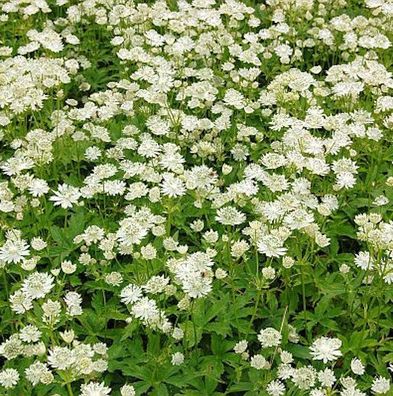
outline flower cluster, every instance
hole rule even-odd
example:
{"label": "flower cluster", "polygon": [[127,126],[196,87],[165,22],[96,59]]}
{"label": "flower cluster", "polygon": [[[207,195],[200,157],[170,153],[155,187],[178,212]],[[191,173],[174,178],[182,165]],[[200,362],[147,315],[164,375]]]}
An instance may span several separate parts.
{"label": "flower cluster", "polygon": [[391,41],[393,37],[393,4],[391,0],[85,0],[3,0],[0,7],[0,311],[0,394],[67,396],[199,395],[206,394],[353,396],[392,394],[389,377],[393,362],[391,303],[393,276],[392,168],[393,88]]}
{"label": "flower cluster", "polygon": [[[300,391],[306,391],[313,396],[327,395],[334,391],[336,395],[345,396],[351,395],[362,396],[367,395],[358,388],[356,376],[362,376],[365,372],[365,367],[360,359],[354,357],[350,363],[350,373],[339,377],[334,370],[334,364],[342,355],[341,349],[342,341],[336,338],[320,337],[313,342],[309,349],[310,360],[308,365],[296,366],[296,360],[291,352],[282,348],[281,343],[282,337],[281,333],[273,328],[267,328],[261,330],[257,337],[262,349],[261,353],[252,356],[249,365],[256,370],[269,370],[271,380],[266,387],[266,391],[269,396],[278,396],[285,395],[288,388]],[[383,377],[377,376],[373,379],[370,390],[374,394],[386,394],[390,388],[390,379]],[[245,339],[235,345],[234,352],[240,355],[243,360],[248,360],[249,354],[247,350],[249,344]],[[321,361],[325,364],[317,368],[312,365],[313,361]],[[290,340],[295,343],[299,340],[292,334]]]}

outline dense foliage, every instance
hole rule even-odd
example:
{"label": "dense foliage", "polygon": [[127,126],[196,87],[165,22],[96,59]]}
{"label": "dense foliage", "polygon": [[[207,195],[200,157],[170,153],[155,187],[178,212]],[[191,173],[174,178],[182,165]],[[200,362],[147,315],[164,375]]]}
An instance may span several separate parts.
{"label": "dense foliage", "polygon": [[393,1],[382,0],[0,0],[0,38],[0,395],[17,396],[114,396],[155,395],[336,396],[392,395],[393,347],[393,166],[393,78],[392,73]]}

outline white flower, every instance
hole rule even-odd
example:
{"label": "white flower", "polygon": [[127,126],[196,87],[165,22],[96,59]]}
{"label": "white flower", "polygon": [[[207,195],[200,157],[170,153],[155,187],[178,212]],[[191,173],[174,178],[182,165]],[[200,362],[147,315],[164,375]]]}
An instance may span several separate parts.
{"label": "white flower", "polygon": [[172,337],[177,340],[179,340],[183,339],[184,335],[184,331],[181,328],[177,327],[173,329]]}
{"label": "white flower", "polygon": [[196,276],[186,279],[183,283],[183,288],[186,293],[191,297],[194,298],[200,298],[206,295],[212,290],[211,282],[212,281],[208,279],[197,275]]}
{"label": "white flower", "polygon": [[125,304],[133,304],[138,301],[142,298],[142,291],[141,287],[131,284],[122,289],[122,290],[120,294],[121,302]]}
{"label": "white flower", "polygon": [[388,204],[389,203],[389,199],[383,195],[379,195],[373,202],[373,205],[379,206],[383,206]]}
{"label": "white flower", "polygon": [[7,389],[14,387],[18,382],[20,377],[18,371],[14,369],[10,368],[0,371],[0,385]]}
{"label": "white flower", "polygon": [[231,105],[237,109],[241,109],[245,106],[245,102],[244,97],[241,93],[232,88],[231,88],[226,91],[223,101],[230,105]]}
{"label": "white flower", "polygon": [[286,254],[287,250],[284,246],[283,248],[283,243],[281,239],[273,235],[265,235],[259,240],[257,244],[258,250],[260,253],[264,254],[268,257],[277,257],[282,256]]}
{"label": "white flower", "polygon": [[359,375],[363,375],[365,371],[365,368],[361,361],[357,358],[353,358],[351,362],[351,369],[354,374]]}
{"label": "white flower", "polygon": [[292,354],[289,352],[284,350],[280,353],[280,357],[283,364],[289,364],[293,362],[294,360]]}
{"label": "white flower", "polygon": [[27,325],[27,326],[20,330],[20,336],[21,340],[27,343],[33,343],[38,342],[41,336],[41,331],[35,326],[31,325]]}
{"label": "white flower", "polygon": [[356,253],[355,259],[354,261],[356,266],[364,270],[371,269],[374,267],[374,262],[372,258],[371,259],[370,254],[371,253],[362,251],[357,254]]}
{"label": "white flower", "polygon": [[336,380],[336,378],[333,371],[328,368],[326,368],[322,371],[318,372],[318,378],[323,387],[327,387],[331,388],[334,384]]}
{"label": "white flower", "polygon": [[37,385],[40,381],[45,382],[45,378],[51,376],[53,376],[51,372],[49,370],[46,364],[45,364],[38,361],[29,366],[29,367],[25,369],[25,375],[27,379],[31,382],[33,386]]}
{"label": "white flower", "polygon": [[77,316],[82,314],[82,307],[81,309],[82,298],[80,294],[79,293],[70,291],[70,292],[66,293],[64,300],[67,306],[67,313],[72,316]]}
{"label": "white flower", "polygon": [[228,275],[227,271],[225,271],[225,270],[221,268],[217,268],[215,272],[215,277],[218,279],[225,279]]}
{"label": "white flower", "polygon": [[245,340],[240,340],[234,347],[234,352],[237,354],[241,354],[246,351],[248,346],[248,342]]}
{"label": "white flower", "polygon": [[182,180],[170,173],[164,174],[163,179],[161,183],[161,190],[164,195],[171,197],[176,197],[184,195],[186,190],[185,187],[184,183]]}
{"label": "white flower", "polygon": [[261,344],[262,348],[274,347],[280,345],[282,337],[280,333],[280,332],[273,328],[269,327],[270,328],[262,329],[258,335],[258,339]]}
{"label": "white flower", "polygon": [[63,262],[62,260],[61,267],[62,271],[66,274],[71,274],[75,272],[77,267],[77,266],[70,261],[68,260],[64,260]]}
{"label": "white flower", "polygon": [[38,237],[33,237],[31,241],[31,246],[34,250],[39,251],[40,251],[46,248],[47,246],[47,244],[42,238]]}
{"label": "white flower", "polygon": [[75,336],[75,334],[73,330],[71,329],[72,330],[68,330],[59,333],[61,337],[65,342],[69,344],[74,340]]}
{"label": "white flower", "polygon": [[65,370],[72,366],[77,358],[69,348],[56,346],[51,350],[49,351],[48,360],[49,365],[56,369]]}
{"label": "white flower", "polygon": [[275,270],[274,268],[269,266],[262,269],[262,274],[265,279],[269,280],[273,280],[275,277]]}
{"label": "white flower", "polygon": [[310,393],[310,396],[326,396],[326,391],[324,389],[320,389],[314,388],[316,389],[312,389]]}
{"label": "white flower", "polygon": [[322,360],[325,364],[329,361],[334,361],[342,355],[341,351],[339,350],[342,344],[341,340],[335,338],[321,337],[314,341],[310,348],[311,355],[312,355],[314,360]]}
{"label": "white flower", "polygon": [[271,396],[281,396],[285,394],[285,389],[286,391],[284,384],[278,380],[273,380],[275,381],[270,382],[267,387],[266,389],[267,393]]}
{"label": "white flower", "polygon": [[183,364],[184,360],[184,356],[181,352],[177,352],[172,355],[171,362],[174,365],[179,365]]}
{"label": "white flower", "polygon": [[107,284],[114,286],[118,286],[122,283],[123,279],[123,278],[121,274],[122,273],[116,272],[115,271],[108,274],[106,274],[104,279]]}
{"label": "white flower", "polygon": [[125,384],[127,385],[123,385],[120,389],[120,392],[121,396],[135,396],[135,390],[133,386],[128,384]]}
{"label": "white flower", "polygon": [[375,394],[385,394],[389,391],[391,387],[390,384],[390,380],[386,378],[380,376],[375,378],[374,378],[371,389]]}
{"label": "white flower", "polygon": [[147,260],[151,260],[155,258],[156,258],[157,252],[157,251],[153,245],[149,244],[147,245],[142,247],[141,250],[142,257]]}
{"label": "white flower", "polygon": [[60,206],[65,209],[70,208],[77,203],[79,198],[81,195],[78,188],[68,185],[64,183],[64,184],[58,186],[58,191],[56,191],[54,195],[49,198],[52,202],[53,201],[55,206]]}
{"label": "white flower", "polygon": [[38,299],[43,297],[50,292],[50,291],[54,286],[54,278],[51,274],[35,272],[27,277],[23,282],[22,291],[27,295],[33,299]]}
{"label": "white flower", "polygon": [[315,385],[316,379],[316,372],[314,368],[310,366],[308,367],[302,367],[298,369],[294,369],[292,373],[292,380],[295,384],[298,387],[303,390],[305,390],[309,389]]}
{"label": "white flower", "polygon": [[146,297],[143,297],[135,303],[131,309],[132,314],[137,318],[147,321],[156,319],[157,318],[159,314],[155,301],[150,299]]}
{"label": "white flower", "polygon": [[219,209],[217,212],[216,220],[220,223],[224,225],[238,225],[243,223],[246,219],[246,215],[235,208],[229,206]]}
{"label": "white flower", "polygon": [[259,354],[255,354],[251,359],[250,363],[251,367],[252,367],[259,370],[263,369],[267,369],[269,367],[269,363],[266,361],[265,357]]}
{"label": "white flower", "polygon": [[32,298],[22,291],[21,290],[17,290],[16,292],[11,295],[9,301],[10,301],[11,309],[18,314],[22,314],[29,310],[33,307],[32,302]]}
{"label": "white flower", "polygon": [[105,386],[105,385],[102,381],[102,383],[95,382],[91,382],[87,384],[82,384],[80,390],[81,391],[80,396],[106,396],[110,394],[111,390],[111,388]]}
{"label": "white flower", "polygon": [[33,179],[30,184],[29,188],[28,189],[32,196],[35,197],[40,197],[47,193],[48,193],[49,189],[48,183],[44,180],[40,179]]}
{"label": "white flower", "polygon": [[0,261],[4,261],[6,263],[18,263],[24,260],[24,257],[30,254],[28,245],[26,241],[18,238],[7,239],[4,245],[0,249]]}

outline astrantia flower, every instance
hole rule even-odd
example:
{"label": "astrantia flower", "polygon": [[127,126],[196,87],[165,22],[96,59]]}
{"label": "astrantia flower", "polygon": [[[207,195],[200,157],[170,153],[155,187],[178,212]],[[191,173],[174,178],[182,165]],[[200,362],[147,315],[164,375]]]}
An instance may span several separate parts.
{"label": "astrantia flower", "polygon": [[282,337],[280,332],[273,328],[269,327],[270,328],[262,329],[258,335],[258,339],[261,344],[262,348],[265,348],[272,347],[280,345]]}
{"label": "astrantia flower", "polygon": [[236,208],[228,206],[220,209],[217,212],[216,220],[220,223],[224,225],[238,225],[243,223],[246,219],[246,215],[243,213],[237,210]]}
{"label": "astrantia flower", "polygon": [[60,333],[61,338],[67,343],[69,344],[74,340],[75,336],[75,334],[73,330],[67,330],[65,331]]}
{"label": "astrantia flower", "polygon": [[261,238],[257,243],[258,251],[263,254],[264,254],[268,257],[277,257],[282,256],[286,254],[287,250],[284,246],[283,248],[283,242],[277,237],[273,235],[266,235],[262,237]]}
{"label": "astrantia flower", "polygon": [[84,232],[81,236],[88,246],[92,244],[92,243],[96,243],[104,238],[105,234],[104,230],[96,225],[92,225],[92,226],[87,227]]}
{"label": "astrantia flower", "polygon": [[351,362],[351,369],[354,374],[359,375],[363,375],[365,371],[365,367],[364,366],[360,360],[356,358],[353,358]]}
{"label": "astrantia flower", "polygon": [[25,375],[27,379],[31,382],[33,386],[37,385],[41,380],[45,378],[45,376],[51,375],[51,374],[46,364],[45,364],[38,361],[29,366],[29,367],[25,369]]}
{"label": "astrantia flower", "polygon": [[369,252],[366,252],[362,251],[357,254],[356,254],[354,262],[355,262],[356,266],[364,270],[371,269],[374,267],[374,263],[372,258],[371,257]]}
{"label": "astrantia flower", "polygon": [[196,252],[188,256],[186,263],[192,267],[192,270],[196,270],[200,272],[206,272],[214,264],[211,258],[207,253],[201,252]]}
{"label": "astrantia flower", "polygon": [[134,304],[131,310],[132,314],[137,318],[147,321],[156,319],[157,318],[159,314],[157,306],[154,300],[152,300],[146,297],[143,297],[138,301]]}
{"label": "astrantia flower", "polygon": [[70,291],[64,296],[64,302],[66,303],[67,309],[67,313],[72,316],[77,316],[82,314],[82,307],[81,309],[82,298],[80,294],[76,292]]}
{"label": "astrantia flower", "polygon": [[321,337],[314,341],[310,348],[311,355],[312,355],[314,360],[322,360],[325,364],[329,361],[334,361],[339,358],[342,354],[340,348],[342,344],[341,340],[335,338]]}
{"label": "astrantia flower", "polygon": [[172,365],[179,365],[183,364],[184,360],[184,356],[183,353],[179,352],[177,352],[173,354],[171,360]]}
{"label": "astrantia flower", "polygon": [[251,359],[250,363],[251,367],[252,367],[259,370],[263,369],[267,369],[269,366],[268,362],[266,361],[265,357],[259,354],[255,354]]}
{"label": "astrantia flower", "polygon": [[293,362],[294,361],[293,356],[290,352],[283,350],[280,354],[280,358],[283,364],[289,364]]}
{"label": "astrantia flower", "polygon": [[35,272],[26,278],[23,283],[22,290],[25,294],[29,296],[33,299],[37,299],[43,297],[50,292],[50,291],[54,286],[54,278],[51,274]]}
{"label": "astrantia flower", "polygon": [[197,277],[193,278],[191,277],[184,282],[183,283],[183,288],[184,290],[190,297],[195,298],[200,298],[206,295],[212,290],[211,281],[208,279],[200,277]]}
{"label": "astrantia flower", "polygon": [[181,328],[177,327],[173,329],[172,336],[175,340],[179,340],[183,339],[184,336],[184,332]]}
{"label": "astrantia flower", "polygon": [[114,286],[118,286],[122,283],[123,279],[121,273],[117,272],[112,272],[108,274],[106,274],[104,279],[107,284]]}
{"label": "astrantia flower", "polygon": [[135,390],[133,386],[128,384],[125,384],[127,385],[123,385],[120,389],[120,392],[121,396],[135,396]]}
{"label": "astrantia flower", "polygon": [[11,295],[9,299],[12,311],[13,311],[18,314],[22,314],[29,310],[33,308],[32,302],[32,298],[21,290],[17,290],[16,292]]}
{"label": "astrantia flower", "polygon": [[76,359],[75,355],[73,353],[69,348],[56,346],[51,350],[49,351],[48,360],[50,366],[56,369],[65,370],[73,365]]}
{"label": "astrantia flower", "polygon": [[318,379],[322,385],[322,386],[331,388],[334,384],[336,380],[336,378],[333,371],[331,369],[327,368],[326,368],[322,371],[318,372]]}
{"label": "astrantia flower", "polygon": [[122,289],[122,290],[120,294],[121,302],[125,304],[132,304],[136,302],[142,298],[142,289],[138,286],[131,284]]}
{"label": "astrantia flower", "polygon": [[123,195],[124,195],[125,189],[126,189],[126,185],[124,181],[114,180],[110,180],[108,181],[104,181],[103,184],[103,192],[110,196]]}
{"label": "astrantia flower", "polygon": [[275,381],[270,382],[267,387],[266,389],[267,393],[271,396],[281,396],[285,394],[285,391],[286,389],[283,383],[278,380],[273,380]]}
{"label": "astrantia flower", "polygon": [[40,179],[33,179],[28,189],[30,193],[31,193],[33,197],[40,197],[45,194],[48,193],[49,189],[48,183],[44,180]]}
{"label": "astrantia flower", "polygon": [[54,206],[60,206],[65,209],[70,208],[77,203],[79,198],[81,195],[78,188],[68,185],[64,183],[64,184],[58,186],[58,191],[55,191],[55,195],[51,196],[49,199],[54,202]]}
{"label": "astrantia flower", "polygon": [[77,267],[75,264],[74,264],[69,260],[65,260],[61,262],[61,267],[62,271],[66,274],[71,274],[75,272]]}
{"label": "astrantia flower", "polygon": [[246,351],[248,346],[248,342],[245,340],[240,340],[234,347],[234,352],[237,354],[241,354]]}
{"label": "astrantia flower", "polygon": [[313,367],[309,366],[310,367],[302,367],[294,370],[292,374],[292,380],[297,387],[303,390],[307,390],[311,388],[315,385],[317,375],[315,370]]}
{"label": "astrantia flower", "polygon": [[6,340],[0,345],[0,355],[4,356],[5,358],[9,360],[14,359],[24,352],[24,347],[20,339],[18,334],[13,334]]}
{"label": "astrantia flower", "polygon": [[12,238],[7,240],[4,245],[0,249],[0,261],[4,261],[6,263],[18,263],[24,260],[24,257],[29,255],[29,248],[27,242],[21,239],[16,238]]}
{"label": "astrantia flower", "polygon": [[104,355],[107,354],[108,348],[106,344],[104,343],[95,343],[93,346],[93,348],[94,352],[100,355]]}
{"label": "astrantia flower", "polygon": [[[271,294],[283,305],[288,296],[284,290],[299,283],[299,273],[306,271],[311,291],[308,300],[324,292],[323,281],[331,276],[339,285],[362,283],[354,292],[354,300],[370,305],[369,296],[362,292],[383,282],[388,286],[377,289],[385,305],[379,313],[382,322],[393,280],[393,221],[389,221],[393,176],[390,168],[393,121],[393,77],[390,52],[393,28],[393,0],[269,0],[265,1],[231,0],[2,0],[0,11],[5,34],[0,45],[0,208],[0,268],[4,276],[0,300],[4,331],[0,343],[0,395],[49,394],[74,392],[80,396],[134,396],[147,391],[149,362],[138,361],[141,371],[134,388],[125,378],[104,372],[122,365],[116,340],[123,327],[129,325],[146,341],[150,333],[173,338],[156,357],[158,370],[172,366],[173,372],[188,372],[196,358],[202,363],[194,375],[206,374],[204,358],[216,333],[224,333],[227,320],[232,318],[232,342],[210,350],[233,348],[221,379],[231,380],[234,372],[252,381],[251,392],[272,396],[358,396],[391,394],[389,376],[378,377],[392,360],[386,355],[381,368],[372,358],[367,362],[369,370],[340,343],[359,325],[344,315],[337,318],[341,331],[336,338],[324,337],[324,329],[317,326],[308,357],[286,351],[285,343],[299,343],[304,334],[298,310],[290,308],[280,331],[279,309],[266,316],[265,301],[253,309],[246,301],[259,292]],[[100,308],[114,318],[96,331],[113,338],[115,350],[102,343],[87,344],[92,335],[85,322],[99,322],[89,312]],[[205,331],[198,345],[198,354],[185,361],[182,348],[190,342],[194,319]],[[88,49],[96,31],[103,42],[104,54],[113,54],[119,61],[99,62],[99,76],[94,76],[98,57]],[[360,243],[352,258],[336,266],[337,254],[346,250],[348,236]],[[170,395],[182,392],[180,380],[168,385]],[[357,232],[338,224],[337,220],[358,225]],[[151,392],[165,395],[164,385]],[[168,204],[177,206],[173,219]],[[336,238],[343,249],[335,253]],[[25,375],[18,386],[19,371]],[[295,320],[297,330],[286,321]],[[20,40],[9,39],[12,31]],[[326,266],[313,265],[324,259]]]}
{"label": "astrantia flower", "polygon": [[47,244],[42,238],[38,237],[33,237],[31,241],[31,246],[34,250],[39,251],[40,251],[46,248],[47,246]]}
{"label": "astrantia flower", "polygon": [[239,92],[232,88],[231,88],[226,91],[223,101],[237,109],[241,109],[243,108],[245,104],[244,100],[244,96]]}
{"label": "astrantia flower", "polygon": [[164,195],[171,197],[176,197],[184,195],[186,190],[185,187],[184,183],[182,180],[170,173],[168,173],[164,175],[163,180],[161,183],[161,190]]}
{"label": "astrantia flower", "polygon": [[147,283],[143,286],[143,290],[148,293],[154,294],[158,294],[163,292],[168,284],[170,280],[170,279],[162,275],[160,276],[155,276],[151,277]]}
{"label": "astrantia flower", "polygon": [[95,382],[91,382],[87,384],[82,384],[80,390],[80,396],[106,396],[110,394],[111,390],[111,388],[105,386],[105,385],[102,381],[102,383]]}
{"label": "astrantia flower", "polygon": [[41,331],[35,326],[31,325],[27,325],[27,326],[20,330],[20,337],[22,341],[29,343],[36,342],[40,339],[41,335]]}
{"label": "astrantia flower", "polygon": [[95,161],[100,158],[101,154],[102,155],[101,151],[98,147],[94,146],[90,146],[92,147],[88,147],[85,152],[85,158],[89,161]]}
{"label": "astrantia flower", "polygon": [[7,389],[14,387],[18,382],[20,377],[18,371],[14,369],[10,368],[0,371],[0,385]]}
{"label": "astrantia flower", "polygon": [[326,396],[326,391],[324,389],[320,388],[315,388],[310,391],[310,396]]}
{"label": "astrantia flower", "polygon": [[385,394],[389,391],[391,387],[390,384],[390,380],[386,378],[380,376],[375,378],[374,378],[371,389],[375,394]]}
{"label": "astrantia flower", "polygon": [[340,392],[340,396],[367,396],[366,393],[362,392],[355,387],[349,387],[345,389],[344,389]]}
{"label": "astrantia flower", "polygon": [[50,299],[49,299],[42,305],[43,313],[44,313],[43,318],[44,322],[49,323],[56,323],[61,312],[61,305],[58,301],[54,301]]}

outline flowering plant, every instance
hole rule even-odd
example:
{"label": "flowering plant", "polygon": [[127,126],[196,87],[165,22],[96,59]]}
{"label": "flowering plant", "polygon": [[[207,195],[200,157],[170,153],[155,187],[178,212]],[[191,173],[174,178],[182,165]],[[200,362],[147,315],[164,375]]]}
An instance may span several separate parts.
{"label": "flowering plant", "polygon": [[0,316],[0,395],[72,396],[207,395],[279,396],[283,395],[340,396],[392,395],[393,350],[391,305],[393,298],[393,78],[392,74],[393,4],[391,0],[4,0],[0,2]]}

